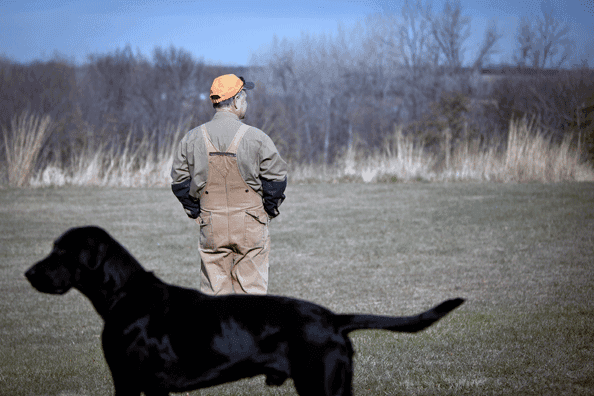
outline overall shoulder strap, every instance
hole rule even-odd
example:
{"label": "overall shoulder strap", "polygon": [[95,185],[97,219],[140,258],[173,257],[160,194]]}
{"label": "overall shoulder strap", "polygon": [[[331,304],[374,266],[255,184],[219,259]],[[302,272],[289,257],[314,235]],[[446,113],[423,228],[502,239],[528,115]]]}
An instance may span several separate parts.
{"label": "overall shoulder strap", "polygon": [[239,143],[243,137],[244,135],[250,127],[249,125],[243,124],[242,124],[235,135],[232,142],[228,148],[226,152],[236,154]]}
{"label": "overall shoulder strap", "polygon": [[218,152],[211,140],[209,135],[206,129],[204,123],[202,126],[201,124],[201,129],[205,142],[206,147],[208,153],[214,152]]}

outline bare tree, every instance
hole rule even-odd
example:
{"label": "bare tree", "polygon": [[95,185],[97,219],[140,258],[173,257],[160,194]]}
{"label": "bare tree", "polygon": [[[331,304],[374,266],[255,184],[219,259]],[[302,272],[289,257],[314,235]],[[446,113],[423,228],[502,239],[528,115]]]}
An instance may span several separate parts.
{"label": "bare tree", "polygon": [[278,37],[275,34],[269,54],[265,55],[268,59],[267,67],[272,71],[271,78],[281,86],[284,94],[286,94],[289,90],[295,77],[295,51],[292,44],[286,39],[279,41]]}
{"label": "bare tree", "polygon": [[123,50],[119,49],[112,53],[91,56],[79,85],[81,98],[80,109],[87,122],[98,130],[97,135],[105,135],[102,139],[117,146],[119,140],[133,136],[140,139],[147,132],[151,132],[157,151],[164,132],[172,130],[167,126],[190,122],[195,118],[198,109],[202,109],[200,95],[204,81],[204,63],[196,62],[190,54],[184,50],[173,47],[165,48],[158,47],[154,49],[152,60],[147,59],[138,52],[134,54],[128,45]]}
{"label": "bare tree", "polygon": [[521,19],[520,24],[518,28],[517,38],[519,46],[517,52],[514,56],[514,60],[518,66],[523,67],[528,66],[531,62],[533,47],[537,41],[535,32],[534,31],[531,20],[528,17],[524,16]]}
{"label": "bare tree", "polygon": [[76,90],[75,67],[58,57],[46,62],[36,62],[26,65],[14,63],[7,59],[0,58],[0,103],[0,125],[8,126],[13,118],[20,115],[23,111],[28,111],[42,115],[49,114],[55,120],[61,120],[69,116]]}
{"label": "bare tree", "polygon": [[199,96],[196,85],[196,74],[203,65],[197,64],[189,52],[171,46],[166,49],[156,47],[153,54],[153,61],[154,69],[152,85],[155,89],[153,96],[153,107],[157,109],[157,116],[154,124],[161,129],[165,129],[166,124],[179,122],[179,119],[188,116]]}
{"label": "bare tree", "polygon": [[431,10],[431,3],[422,4],[422,0],[418,0],[415,4],[406,1],[402,9],[402,22],[398,30],[399,42],[402,58],[406,67],[413,72],[413,76],[417,76],[420,70],[428,65],[437,66],[438,52],[439,50],[438,43],[432,35]]}
{"label": "bare tree", "polygon": [[573,40],[569,38],[570,28],[569,24],[560,21],[554,18],[552,7],[545,2],[542,6],[542,16],[537,18],[524,16],[521,20],[518,30],[517,38],[519,46],[514,58],[517,65],[532,67],[537,69],[552,68],[559,68],[568,60],[572,53],[574,45]]}
{"label": "bare tree", "polygon": [[445,64],[452,73],[457,73],[462,66],[463,59],[464,43],[470,35],[470,25],[471,19],[467,16],[462,16],[462,8],[460,0],[447,0],[444,5],[444,9],[440,15],[431,15],[431,28],[432,34],[445,60]]}
{"label": "bare tree", "polygon": [[388,91],[392,91],[404,101],[404,109],[399,105],[399,117],[406,121],[417,118],[428,108],[429,102],[428,97],[434,85],[435,71],[440,55],[440,49],[432,34],[432,19],[431,2],[424,3],[420,0],[413,2],[407,0],[402,7],[400,16],[393,14],[378,16],[368,22],[380,27],[372,33],[375,40],[375,46],[379,55],[375,61],[376,69],[375,73],[382,71],[382,81],[386,82],[382,96],[387,99]]}
{"label": "bare tree", "polygon": [[[370,16],[348,32],[339,27],[337,36],[312,36],[304,33],[300,40],[275,39],[268,50],[261,50],[259,58],[251,61],[259,66],[252,69],[257,73],[256,79],[264,82],[268,96],[276,98],[267,105],[279,113],[273,116],[267,109],[258,110],[262,120],[280,130],[283,139],[291,141],[291,152],[305,162],[332,162],[335,156],[355,141],[373,149],[383,144],[387,136],[393,133],[395,123],[405,124],[418,119],[431,108],[431,103],[438,101],[442,93],[451,89],[458,90],[464,78],[453,73],[462,68],[464,41],[468,38],[470,18],[462,16],[460,1],[448,1],[442,15],[433,15],[430,1],[412,0],[405,3],[400,15],[384,14]],[[486,37],[477,65],[486,60],[499,36],[493,24]],[[439,75],[438,67],[451,68],[450,76]]]}
{"label": "bare tree", "polygon": [[299,40],[291,42],[285,39],[281,41],[275,38],[268,53],[263,55],[259,61],[265,64],[256,79],[266,82],[267,92],[276,96],[278,103],[274,106],[284,113],[285,121],[276,123],[276,128],[284,128],[283,139],[293,139],[296,143],[292,150],[301,153],[304,162],[330,162],[341,146],[349,143],[348,128],[344,128],[344,134],[339,124],[346,122],[348,117],[343,114],[343,108],[351,97],[353,88],[344,83],[357,60],[346,32],[340,32],[336,39],[325,35],[313,36],[304,32]]}
{"label": "bare tree", "polygon": [[130,101],[132,76],[136,61],[135,57],[130,47],[126,46],[123,50],[118,49],[114,53],[103,55],[91,55],[84,76],[79,85],[84,88],[81,93],[84,97],[82,103],[82,110],[91,124],[98,127],[108,124],[117,129],[129,122],[125,107]]}
{"label": "bare tree", "polygon": [[490,61],[490,56],[496,53],[495,45],[502,36],[502,34],[498,33],[496,24],[494,20],[491,20],[485,32],[485,36],[475,60],[472,67],[475,70],[481,69],[484,65]]}

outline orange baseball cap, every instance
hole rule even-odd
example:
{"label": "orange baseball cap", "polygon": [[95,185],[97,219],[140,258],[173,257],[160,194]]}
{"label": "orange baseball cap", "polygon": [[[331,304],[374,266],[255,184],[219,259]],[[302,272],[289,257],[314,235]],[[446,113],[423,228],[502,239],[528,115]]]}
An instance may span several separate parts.
{"label": "orange baseball cap", "polygon": [[233,74],[226,74],[218,77],[214,80],[210,90],[210,98],[213,103],[218,103],[234,96],[243,89],[252,90],[255,85],[251,82],[246,82],[243,77],[238,77]]}

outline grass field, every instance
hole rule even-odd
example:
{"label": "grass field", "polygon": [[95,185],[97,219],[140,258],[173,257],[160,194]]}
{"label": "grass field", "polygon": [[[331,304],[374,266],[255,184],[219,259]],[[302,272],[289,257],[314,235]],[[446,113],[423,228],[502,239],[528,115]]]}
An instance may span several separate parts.
{"label": "grass field", "polygon": [[[359,331],[351,334],[356,349],[354,395],[594,395],[594,183],[542,184],[449,183],[381,184],[328,184],[290,185],[280,216],[271,224],[272,242],[270,292],[310,300],[340,312],[359,312],[402,315],[416,313],[448,298],[460,296],[468,300],[463,306],[427,331],[413,335],[376,331]],[[0,290],[0,395],[108,395],[114,391],[102,354],[99,338],[102,323],[89,302],[75,290],[63,296],[47,295],[34,291],[22,275],[27,268],[50,251],[52,241],[69,227],[94,223],[105,228],[149,269],[166,281],[186,286],[198,286],[197,229],[167,188],[127,189],[73,187],[33,189],[0,189]],[[290,380],[279,388],[265,387],[263,376],[190,393],[194,395],[296,395]],[[200,326],[198,319],[188,318],[188,326]]]}

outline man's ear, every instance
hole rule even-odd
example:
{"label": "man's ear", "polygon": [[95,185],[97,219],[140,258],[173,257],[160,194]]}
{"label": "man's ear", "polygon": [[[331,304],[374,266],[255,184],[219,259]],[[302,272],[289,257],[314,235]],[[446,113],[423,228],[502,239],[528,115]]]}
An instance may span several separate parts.
{"label": "man's ear", "polygon": [[243,90],[240,91],[240,92],[236,94],[233,98],[233,105],[237,111],[238,109],[239,111],[239,106],[237,102],[241,98],[243,101]]}

